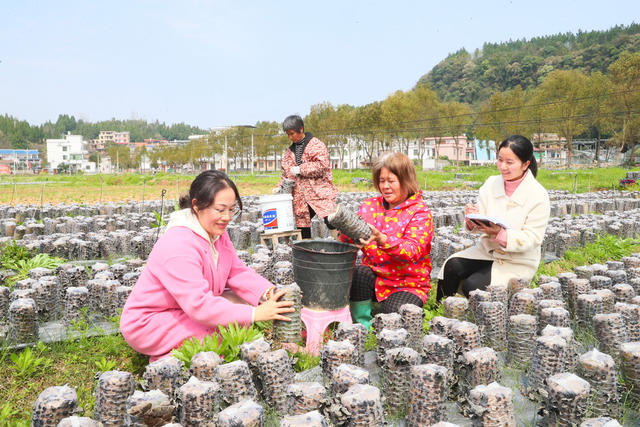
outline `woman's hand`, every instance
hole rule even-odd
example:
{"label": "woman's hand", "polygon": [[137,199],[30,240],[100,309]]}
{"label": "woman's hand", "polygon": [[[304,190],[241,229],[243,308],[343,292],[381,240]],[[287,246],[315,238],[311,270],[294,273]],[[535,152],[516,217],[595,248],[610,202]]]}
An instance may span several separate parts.
{"label": "woman's hand", "polygon": [[379,231],[376,227],[371,224],[368,224],[371,230],[371,234],[369,238],[365,240],[361,239],[360,240],[361,245],[355,245],[360,248],[366,246],[375,241],[379,246],[384,245],[388,239],[387,235]]}
{"label": "woman's hand", "polygon": [[473,230],[477,227],[477,223],[473,221],[466,218],[466,216],[473,213],[477,213],[479,212],[479,208],[477,204],[466,204],[464,209],[465,215],[465,223],[468,230]]}
{"label": "woman's hand", "polygon": [[260,321],[277,320],[290,321],[290,318],[282,315],[282,313],[289,313],[295,311],[293,301],[278,301],[282,296],[286,294],[287,290],[281,290],[281,291],[274,293],[271,298],[257,306],[254,313],[254,321]]}
{"label": "woman's hand", "polygon": [[484,223],[480,222],[475,222],[474,220],[473,224],[474,223],[479,231],[488,235],[492,238],[495,238],[497,235],[502,229],[502,227],[498,225],[491,222],[489,222],[489,225],[485,225]]}
{"label": "woman's hand", "polygon": [[475,213],[479,213],[479,206],[476,204],[466,204],[465,207],[465,216],[469,214]]}

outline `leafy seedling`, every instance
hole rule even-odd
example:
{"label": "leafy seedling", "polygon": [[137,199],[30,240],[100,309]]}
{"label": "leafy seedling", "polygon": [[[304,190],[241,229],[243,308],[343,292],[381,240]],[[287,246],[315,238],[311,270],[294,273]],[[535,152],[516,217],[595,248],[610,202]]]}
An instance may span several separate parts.
{"label": "leafy seedling", "polygon": [[111,360],[107,360],[104,356],[98,361],[94,361],[95,365],[100,372],[105,372],[110,371],[114,369],[116,365],[116,362]]}
{"label": "leafy seedling", "polygon": [[45,361],[45,359],[41,357],[37,357],[32,351],[30,347],[26,347],[19,355],[15,353],[11,354],[11,359],[15,365],[11,367],[15,370],[18,377],[27,377],[35,373],[39,366],[41,366]]}

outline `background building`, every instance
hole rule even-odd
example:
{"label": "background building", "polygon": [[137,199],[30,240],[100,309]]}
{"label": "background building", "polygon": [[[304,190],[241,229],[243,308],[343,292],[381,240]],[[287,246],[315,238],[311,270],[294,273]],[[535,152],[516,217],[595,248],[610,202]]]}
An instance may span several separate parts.
{"label": "background building", "polygon": [[99,144],[104,147],[105,144],[111,142],[118,144],[129,144],[130,140],[130,132],[128,131],[119,132],[113,131],[100,131],[98,139]]}
{"label": "background building", "polygon": [[41,161],[39,157],[39,150],[14,149],[0,149],[0,163],[10,166],[12,172],[21,171],[28,171],[26,170],[39,171],[41,168]]}
{"label": "background building", "polygon": [[96,173],[96,163],[87,161],[86,157],[88,153],[86,149],[87,143],[81,135],[71,135],[70,132],[62,139],[46,139],[47,149],[47,156],[48,168],[55,173],[59,168],[61,164],[69,165],[69,170],[72,172],[82,171],[86,173]]}

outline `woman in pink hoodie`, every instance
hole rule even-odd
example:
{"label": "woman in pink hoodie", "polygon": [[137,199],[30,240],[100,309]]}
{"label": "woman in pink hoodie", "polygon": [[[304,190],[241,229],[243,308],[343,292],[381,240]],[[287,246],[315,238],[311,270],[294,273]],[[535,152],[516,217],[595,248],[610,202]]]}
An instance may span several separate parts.
{"label": "woman in pink hoodie", "polygon": [[[139,278],[124,307],[121,318],[120,327],[123,336],[132,348],[139,352],[150,356],[151,361],[164,357],[186,339],[201,338],[215,331],[218,326],[234,323],[247,325],[255,321],[274,320],[290,320],[282,314],[293,311],[292,302],[278,300],[285,292],[273,293],[273,285],[244,264],[238,257],[226,231],[226,227],[242,209],[242,204],[236,185],[221,171],[205,171],[192,182],[189,193],[180,199],[181,210],[173,213],[164,235],[156,243]],[[246,303],[233,303],[222,295],[226,287]]]}

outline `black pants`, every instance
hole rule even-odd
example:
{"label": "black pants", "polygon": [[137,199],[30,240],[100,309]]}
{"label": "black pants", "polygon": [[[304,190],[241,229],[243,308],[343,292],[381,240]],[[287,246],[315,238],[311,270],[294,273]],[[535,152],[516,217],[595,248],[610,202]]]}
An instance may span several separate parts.
{"label": "black pants", "polygon": [[310,227],[300,227],[300,228],[302,239],[309,239],[311,238],[311,234]]}
{"label": "black pants", "polygon": [[[310,239],[311,237],[311,227],[300,227],[302,239]],[[310,214],[310,220],[316,215],[315,211],[312,209],[310,205],[308,205],[308,209]],[[323,218],[325,223],[329,229],[334,229],[334,227],[330,226],[327,220],[327,218]]]}
{"label": "black pants", "polygon": [[484,260],[470,259],[456,257],[448,260],[444,266],[443,279],[438,281],[438,285],[436,298],[439,302],[444,296],[452,296],[457,292],[460,285],[465,296],[468,297],[470,292],[477,289],[485,289],[491,283],[491,270],[493,261]]}
{"label": "black pants", "polygon": [[[350,295],[350,299],[355,302],[358,301],[375,300],[375,282],[377,277],[371,268],[365,265],[357,265],[354,271]],[[383,313],[387,313],[398,312],[401,306],[405,304],[413,304],[422,308],[423,302],[419,297],[409,292],[395,292],[381,303],[381,308]]]}

